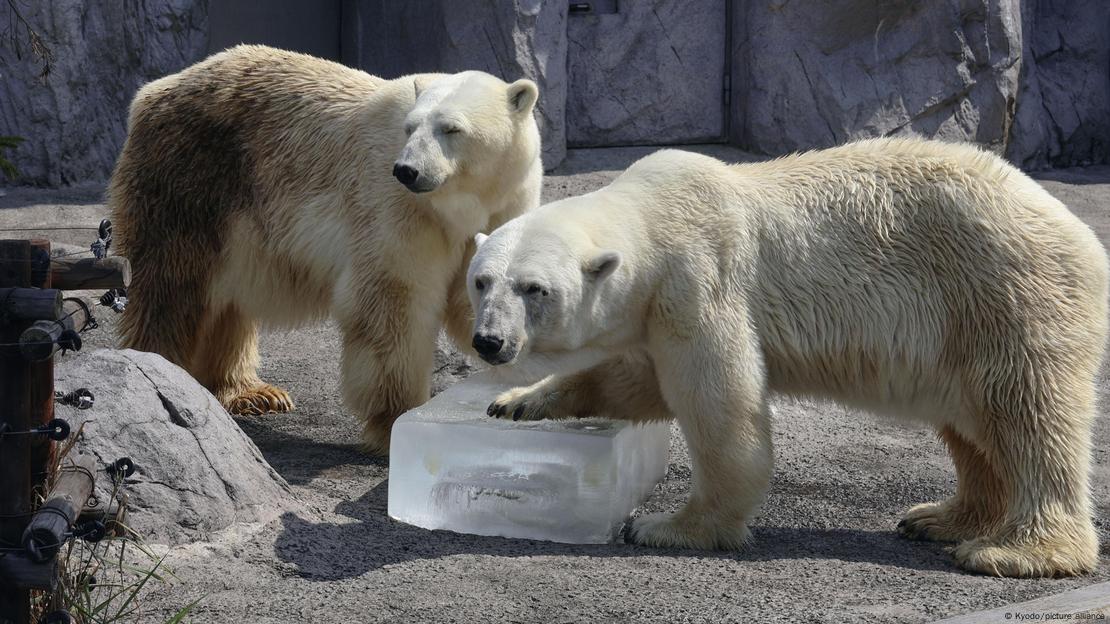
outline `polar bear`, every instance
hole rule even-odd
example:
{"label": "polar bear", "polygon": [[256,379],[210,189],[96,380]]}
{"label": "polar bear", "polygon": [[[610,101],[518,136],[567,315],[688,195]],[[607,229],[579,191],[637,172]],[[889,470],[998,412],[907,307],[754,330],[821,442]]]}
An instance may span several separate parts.
{"label": "polar bear", "polygon": [[289,394],[257,377],[256,324],[290,327],[333,314],[342,332],[342,387],[346,405],[363,419],[363,441],[369,450],[386,453],[394,417],[428,399],[436,334],[442,323],[464,346],[470,343],[471,315],[464,280],[476,232],[486,231],[538,204],[541,184],[540,141],[533,111],[539,92],[532,81],[505,82],[482,72],[415,75],[387,81],[322,59],[260,46],[238,46],[141,88],[131,107],[128,136],[111,180],[109,198],[120,249],[135,266],[128,305],[121,327],[123,347],[156,352],[187,369],[235,413],[260,413],[293,409]]}
{"label": "polar bear", "polygon": [[497,397],[488,409],[491,416],[531,419],[602,415],[633,420],[676,418],[690,447],[693,473],[691,498],[677,514],[639,517],[629,538],[646,545],[737,549],[749,538],[748,522],[767,489],[772,462],[768,393],[817,396],[929,423],[937,429],[950,450],[959,481],[955,497],[911,508],[898,528],[910,537],[959,542],[954,555],[964,569],[1005,576],[1073,575],[1096,567],[1098,550],[1087,486],[1095,385],[1107,331],[1108,266],[1105,251],[1089,229],[1036,183],[997,157],[969,146],[881,138],[756,164],[728,165],[707,156],[668,150],[645,157],[600,191],[552,203],[503,225],[482,243],[468,270],[468,286],[476,313],[474,347],[491,365],[526,365],[537,357],[561,372]]}

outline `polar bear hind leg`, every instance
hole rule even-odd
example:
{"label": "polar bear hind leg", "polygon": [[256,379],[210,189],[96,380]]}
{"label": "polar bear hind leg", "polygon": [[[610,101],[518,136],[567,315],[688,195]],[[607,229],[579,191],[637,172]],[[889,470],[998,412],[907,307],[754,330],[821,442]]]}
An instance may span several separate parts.
{"label": "polar bear hind leg", "polygon": [[[986,574],[1019,577],[1052,577],[1076,575],[1094,570],[1098,561],[1098,542],[1092,520],[1088,489],[1089,429],[1094,407],[1093,372],[1076,373],[1066,370],[1072,367],[1059,361],[1055,365],[1029,360],[1009,384],[1000,380],[984,396],[980,445],[1001,483],[1005,498],[1004,512],[994,531],[960,543],[953,554],[961,567]],[[993,492],[980,491],[977,496],[992,496]]]}
{"label": "polar bear hind leg", "polygon": [[291,396],[282,388],[263,382],[256,373],[259,360],[256,323],[241,312],[233,305],[227,305],[217,312],[210,312],[190,368],[201,383],[211,390],[228,411],[234,414],[249,415],[292,411],[295,407]]}

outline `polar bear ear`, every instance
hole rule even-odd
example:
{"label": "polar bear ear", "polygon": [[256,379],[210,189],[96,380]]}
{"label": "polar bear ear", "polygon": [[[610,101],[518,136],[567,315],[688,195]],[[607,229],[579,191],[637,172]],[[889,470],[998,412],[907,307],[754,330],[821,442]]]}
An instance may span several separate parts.
{"label": "polar bear ear", "polygon": [[476,247],[481,247],[489,237],[485,234],[480,232],[475,235],[474,240]]}
{"label": "polar bear ear", "polygon": [[619,266],[622,260],[620,252],[615,251],[602,251],[586,262],[583,268],[585,274],[595,281],[599,281],[611,275]]}
{"label": "polar bear ear", "polygon": [[513,111],[520,114],[526,114],[531,112],[538,99],[538,88],[535,83],[530,80],[524,79],[520,79],[508,86],[508,100]]}
{"label": "polar bear ear", "polygon": [[427,87],[429,81],[418,76],[414,78],[413,82],[414,94],[414,98],[418,99],[420,95]]}

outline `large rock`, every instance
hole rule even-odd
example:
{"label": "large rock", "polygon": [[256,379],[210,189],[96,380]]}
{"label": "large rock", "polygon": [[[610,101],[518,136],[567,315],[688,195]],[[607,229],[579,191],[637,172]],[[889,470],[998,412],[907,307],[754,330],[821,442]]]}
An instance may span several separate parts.
{"label": "large rock", "polygon": [[345,63],[388,78],[419,72],[456,72],[466,70],[481,70],[509,81],[524,77],[535,81],[541,91],[536,112],[543,143],[543,162],[546,169],[556,167],[565,157],[564,105],[566,101],[567,3],[538,0],[517,0],[510,2],[498,0],[409,0],[405,2],[388,2],[384,0],[344,0],[343,22],[343,59]]}
{"label": "large rock", "polygon": [[107,179],[126,136],[127,113],[132,96],[142,84],[181,69],[203,57],[207,47],[207,0],[147,0],[143,2],[122,2],[99,0],[52,0],[48,2],[17,2],[27,19],[43,34],[55,54],[56,65],[44,84],[37,80],[38,63],[25,49],[22,61],[6,46],[0,44],[0,135],[23,136],[27,141],[8,154],[22,174],[21,181],[54,186]]}
{"label": "large rock", "polygon": [[133,351],[104,349],[84,355],[62,359],[56,370],[56,389],[66,392],[85,387],[96,396],[93,408],[82,411],[58,405],[58,416],[69,421],[75,430],[84,421],[84,429],[77,448],[98,458],[104,465],[124,456],[132,458],[137,470],[127,481],[129,525],[148,541],[175,544],[201,539],[234,523],[267,522],[283,512],[301,508],[286,482],[270,467],[252,441],[246,436],[213,396],[181,369],[155,354]]}

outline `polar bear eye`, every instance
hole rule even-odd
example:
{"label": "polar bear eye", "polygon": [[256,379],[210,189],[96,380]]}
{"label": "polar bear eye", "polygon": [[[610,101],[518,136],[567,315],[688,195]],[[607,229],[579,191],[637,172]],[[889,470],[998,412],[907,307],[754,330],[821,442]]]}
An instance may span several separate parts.
{"label": "polar bear eye", "polygon": [[445,135],[457,134],[461,132],[461,128],[457,126],[448,125],[440,128],[440,132]]}
{"label": "polar bear eye", "polygon": [[406,136],[411,136],[415,129],[415,126],[410,124],[406,124],[403,129],[404,132]]}
{"label": "polar bear eye", "polygon": [[526,294],[530,295],[534,295],[539,294],[545,297],[549,294],[547,290],[538,284],[532,284],[526,287]]}
{"label": "polar bear eye", "polygon": [[484,289],[486,285],[484,280],[480,278],[475,280],[475,288],[479,291],[485,290]]}

